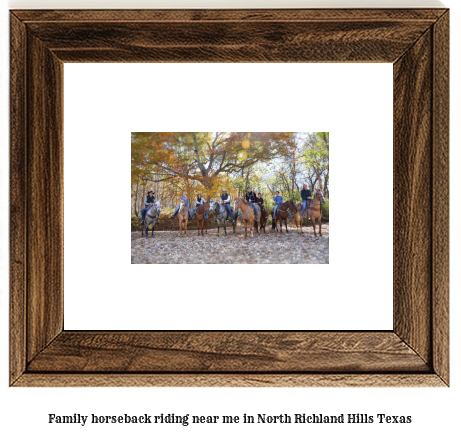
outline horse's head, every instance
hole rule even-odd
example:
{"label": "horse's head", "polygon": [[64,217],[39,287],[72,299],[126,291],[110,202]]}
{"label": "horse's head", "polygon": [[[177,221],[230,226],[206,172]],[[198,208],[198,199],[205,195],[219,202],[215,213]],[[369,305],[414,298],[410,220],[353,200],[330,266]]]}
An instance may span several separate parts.
{"label": "horse's head", "polygon": [[209,203],[207,204],[209,204],[209,208],[211,211],[215,209],[216,203],[215,201],[211,199]]}
{"label": "horse's head", "polygon": [[236,198],[234,202],[234,212],[237,212],[239,207],[241,206],[241,203],[242,199],[238,198]]}
{"label": "horse's head", "polygon": [[185,207],[186,203],[186,201],[184,200],[180,200],[179,203],[180,210],[181,209],[184,207]]}
{"label": "horse's head", "polygon": [[294,213],[297,213],[297,209],[296,205],[292,199],[288,201],[288,206],[290,210]]}
{"label": "horse's head", "polygon": [[315,196],[319,201],[321,205],[325,203],[325,199],[323,193],[321,189],[316,189]]}
{"label": "horse's head", "polygon": [[158,210],[160,210],[161,209],[160,204],[160,202],[159,201],[155,201],[154,204],[155,208]]}

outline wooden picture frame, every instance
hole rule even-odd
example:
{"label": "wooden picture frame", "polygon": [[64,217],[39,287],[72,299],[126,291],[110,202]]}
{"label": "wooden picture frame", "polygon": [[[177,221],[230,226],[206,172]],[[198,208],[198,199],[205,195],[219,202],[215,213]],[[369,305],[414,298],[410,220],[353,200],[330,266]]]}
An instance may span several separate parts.
{"label": "wooden picture frame", "polygon": [[[449,252],[448,95],[449,11],[445,9],[326,9],[318,10],[11,10],[11,167],[10,216],[11,227],[10,386],[449,386]],[[392,62],[394,71],[394,196],[400,200],[394,210],[394,326],[392,331],[118,331],[63,331],[63,267],[64,263],[63,208],[63,62]]]}

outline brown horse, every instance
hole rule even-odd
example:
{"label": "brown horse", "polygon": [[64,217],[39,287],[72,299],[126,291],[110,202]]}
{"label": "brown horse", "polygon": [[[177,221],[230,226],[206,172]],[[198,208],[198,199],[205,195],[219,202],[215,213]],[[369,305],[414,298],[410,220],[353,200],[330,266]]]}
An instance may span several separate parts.
{"label": "brown horse", "polygon": [[296,225],[297,230],[299,226],[299,230],[302,234],[302,226],[303,222],[302,211],[302,203],[297,203],[296,206],[297,212],[293,215],[292,216],[292,221],[294,225]]}
{"label": "brown horse", "polygon": [[264,230],[264,233],[266,233],[265,231],[266,223],[267,225],[268,215],[269,215],[267,211],[262,204],[261,206],[260,204],[260,231]]}
{"label": "brown horse", "polygon": [[205,213],[209,213],[209,204],[205,202],[204,205],[200,206],[197,208],[195,213],[197,224],[198,235],[200,234],[200,230],[201,230],[201,234],[203,237],[203,232],[204,228],[207,234],[207,220],[205,217]]}
{"label": "brown horse", "polygon": [[271,214],[273,218],[272,221],[272,230],[276,229],[278,233],[277,222],[280,221],[280,231],[282,234],[282,221],[286,222],[285,223],[286,231],[288,233],[287,225],[288,217],[288,208],[294,213],[298,212],[297,211],[296,207],[292,199],[280,205],[277,209],[276,215],[275,217],[272,210]]}
{"label": "brown horse", "polygon": [[[239,215],[245,225],[245,237],[247,237],[247,227],[250,223],[250,230],[252,238],[253,236],[253,230],[254,228],[258,234],[258,222],[256,219],[254,210],[244,199],[236,198],[234,204],[234,212],[238,213],[239,207],[243,213],[239,214]],[[257,205],[254,207],[258,207]]]}
{"label": "brown horse", "polygon": [[322,225],[321,220],[322,216],[321,209],[321,205],[325,203],[325,200],[322,192],[320,189],[316,189],[316,191],[313,197],[307,210],[307,216],[311,219],[314,231],[314,236],[317,236],[316,231],[316,227],[315,220],[317,219],[319,226],[319,236],[322,236],[321,231],[321,227]]}
{"label": "brown horse", "polygon": [[179,235],[181,235],[181,231],[184,224],[184,228],[186,236],[187,236],[187,226],[189,217],[189,213],[186,204],[185,200],[181,200],[180,202],[178,214],[179,228]]}

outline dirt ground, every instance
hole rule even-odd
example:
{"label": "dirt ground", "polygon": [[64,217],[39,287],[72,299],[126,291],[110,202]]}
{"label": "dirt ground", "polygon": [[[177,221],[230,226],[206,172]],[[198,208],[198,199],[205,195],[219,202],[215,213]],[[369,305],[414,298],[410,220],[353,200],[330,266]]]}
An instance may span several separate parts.
{"label": "dirt ground", "polygon": [[207,234],[197,236],[197,230],[188,230],[188,236],[182,234],[178,236],[178,231],[155,231],[153,239],[149,231],[149,238],[141,237],[141,233],[137,231],[131,233],[131,264],[138,264],[329,264],[329,224],[323,223],[322,228],[322,237],[318,236],[314,237],[312,226],[303,227],[303,234],[289,225],[289,233],[277,233],[266,227],[266,233],[258,234],[245,238],[244,228],[238,226],[234,235],[231,224],[227,229],[227,236],[225,236],[222,228],[218,237],[216,229],[209,229]]}

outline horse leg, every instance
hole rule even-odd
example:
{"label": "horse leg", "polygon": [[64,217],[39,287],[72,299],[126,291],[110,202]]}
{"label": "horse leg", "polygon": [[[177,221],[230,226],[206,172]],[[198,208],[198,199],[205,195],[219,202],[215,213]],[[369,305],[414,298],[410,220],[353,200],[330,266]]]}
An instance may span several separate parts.
{"label": "horse leg", "polygon": [[155,223],[153,223],[152,226],[152,230],[151,237],[153,238],[154,237],[154,233]]}
{"label": "horse leg", "polygon": [[321,219],[321,215],[318,219],[319,225],[319,236],[322,236],[321,228],[322,226]]}
{"label": "horse leg", "polygon": [[226,223],[226,217],[224,217],[224,219],[222,221],[222,225],[224,228],[224,236],[227,236]]}
{"label": "horse leg", "polygon": [[185,230],[186,237],[188,235],[187,232],[187,226],[188,220],[186,220],[188,219],[184,220]]}
{"label": "horse leg", "polygon": [[313,226],[314,231],[314,235],[315,237],[317,236],[316,233],[315,219],[313,216],[311,219]]}
{"label": "horse leg", "polygon": [[245,222],[245,239],[247,236],[247,223],[248,223],[245,219],[244,224]]}

